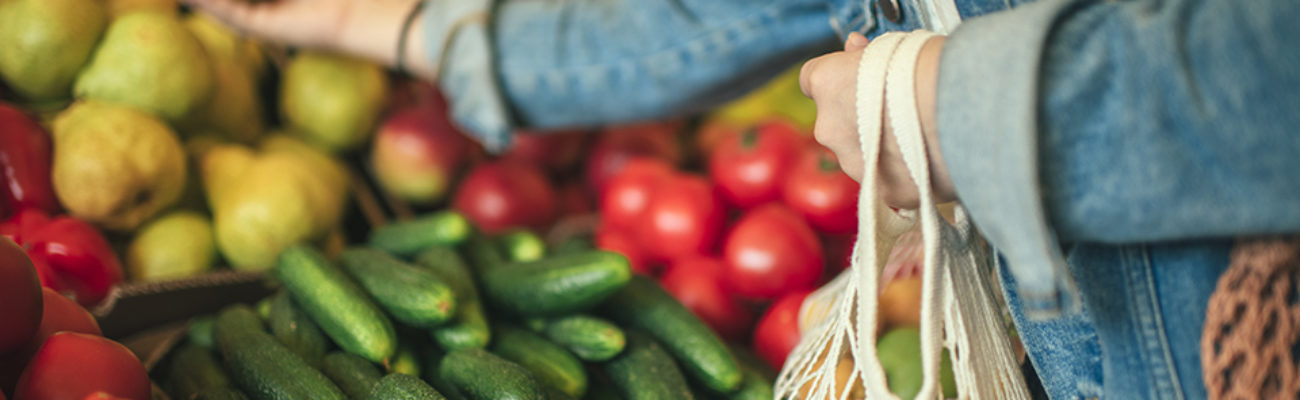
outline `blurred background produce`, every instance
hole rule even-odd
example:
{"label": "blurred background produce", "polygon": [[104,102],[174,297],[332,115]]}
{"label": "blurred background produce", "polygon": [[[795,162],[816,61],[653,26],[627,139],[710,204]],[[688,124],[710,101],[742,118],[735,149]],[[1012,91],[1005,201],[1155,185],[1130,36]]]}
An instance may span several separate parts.
{"label": "blurred background produce", "polygon": [[[456,232],[508,237],[538,262],[601,249],[620,255],[637,282],[653,282],[654,296],[667,295],[727,345],[725,353],[741,359],[742,382],[769,380],[798,339],[801,299],[847,267],[855,235],[858,184],[839,171],[833,155],[810,139],[815,108],[798,90],[797,66],[751,94],[702,115],[589,128],[514,132],[510,149],[490,156],[449,118],[446,101],[435,87],[358,60],[320,52],[300,52],[243,37],[209,16],[188,11],[171,0],[0,0],[0,232],[32,267],[15,270],[45,285],[44,297],[27,287],[5,312],[0,341],[0,386],[11,399],[17,380],[47,336],[46,321],[91,335],[100,331],[85,311],[103,303],[117,287],[199,277],[214,270],[275,271],[286,248],[319,252],[327,264],[362,242],[393,252],[399,262],[428,267],[419,252]],[[529,336],[520,342],[552,341],[581,362],[565,374],[536,376],[571,398],[582,393],[573,370],[590,372],[586,399],[627,385],[609,359],[654,360],[676,357],[691,391],[713,395],[737,378],[703,379],[673,344],[650,332],[651,342],[612,334],[579,340],[565,334],[569,329],[652,330],[591,307],[555,316],[502,312],[514,297],[473,285],[483,262],[465,253],[465,267],[434,266],[434,275],[455,293],[452,324],[432,335],[398,322],[389,366],[361,361],[378,372],[413,371],[441,390],[455,376],[441,376],[429,360],[448,356],[456,343],[487,347],[493,335]],[[917,327],[919,317],[919,254],[900,245],[881,298],[882,333]],[[267,332],[278,341],[318,341],[309,347],[285,343],[291,350],[348,348],[327,328],[309,334],[276,326],[277,319],[314,319],[296,292],[274,307]],[[64,349],[95,348],[113,365],[115,349],[99,341],[69,336],[39,364],[57,371]],[[536,373],[540,362],[493,344],[489,352]],[[911,365],[920,355],[902,350],[886,363]],[[130,399],[135,388],[98,385],[109,394]],[[333,381],[338,379],[318,354],[307,358]],[[394,236],[415,240],[392,249],[380,247]],[[231,362],[218,348],[204,348],[217,363]],[[635,352],[611,351],[608,345],[624,341]],[[42,296],[46,319],[31,320]],[[426,226],[377,232],[417,220]],[[616,314],[647,314],[638,304]],[[511,244],[499,256],[513,266],[512,251]],[[457,354],[494,366],[492,358]],[[226,389],[237,390],[239,377],[230,377]],[[54,380],[57,372],[33,373]]]}

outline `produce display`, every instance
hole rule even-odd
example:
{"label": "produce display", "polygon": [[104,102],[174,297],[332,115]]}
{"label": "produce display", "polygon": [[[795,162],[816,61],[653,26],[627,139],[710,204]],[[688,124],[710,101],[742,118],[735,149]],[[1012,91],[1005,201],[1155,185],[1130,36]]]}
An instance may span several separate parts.
{"label": "produce display", "polygon": [[[325,52],[277,48],[237,34],[212,17],[181,8],[174,0],[0,0],[0,237],[0,394],[6,398],[148,398],[148,378],[121,346],[104,338],[90,314],[124,285],[197,278],[220,268],[265,275],[278,292],[261,303],[236,306],[192,320],[188,337],[150,375],[173,398],[548,398],[771,398],[771,380],[799,339],[799,309],[808,294],[846,268],[855,237],[858,184],[839,170],[834,155],[811,139],[814,107],[798,90],[796,67],[751,94],[700,116],[561,131],[518,130],[501,154],[489,154],[456,126],[438,89],[365,61]],[[908,330],[919,326],[919,259],[901,256],[881,296],[882,355],[900,394],[920,375]],[[51,387],[49,382],[96,369],[120,369],[69,387]],[[70,351],[96,355],[81,371],[68,364]],[[18,384],[26,368],[32,383]]]}

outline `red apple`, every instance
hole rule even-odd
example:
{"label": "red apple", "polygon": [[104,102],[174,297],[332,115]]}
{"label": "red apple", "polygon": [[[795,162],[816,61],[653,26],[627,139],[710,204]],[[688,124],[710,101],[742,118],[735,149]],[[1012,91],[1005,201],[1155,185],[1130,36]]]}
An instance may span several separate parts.
{"label": "red apple", "polygon": [[462,166],[472,142],[454,126],[447,113],[445,104],[437,100],[401,108],[393,112],[380,127],[372,147],[371,161],[373,170],[380,185],[389,192],[414,204],[431,204],[443,199],[457,171]]}

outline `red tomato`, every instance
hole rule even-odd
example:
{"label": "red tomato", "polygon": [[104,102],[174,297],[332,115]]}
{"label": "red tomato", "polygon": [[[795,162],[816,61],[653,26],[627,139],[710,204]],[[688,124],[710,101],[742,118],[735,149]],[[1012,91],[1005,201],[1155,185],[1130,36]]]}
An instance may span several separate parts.
{"label": "red tomato", "polygon": [[602,193],[609,179],[624,167],[627,161],[635,157],[642,156],[662,159],[674,165],[681,161],[682,153],[676,134],[681,125],[679,121],[666,121],[609,127],[599,134],[587,160],[586,178],[588,186],[594,193]]}
{"label": "red tomato", "polygon": [[556,207],[556,193],[544,175],[535,167],[515,161],[499,160],[477,166],[463,181],[453,201],[453,208],[463,213],[482,231],[490,234],[500,232],[513,227],[527,227],[541,229],[554,218]]}
{"label": "red tomato", "polygon": [[17,382],[23,368],[46,340],[56,332],[68,331],[96,335],[102,335],[101,331],[93,316],[73,300],[45,286],[42,290],[42,316],[39,327],[31,339],[20,348],[6,355],[0,355],[0,389],[11,392]]}
{"label": "red tomato", "polygon": [[47,339],[25,370],[14,393],[15,398],[33,400],[55,400],[80,399],[100,391],[119,397],[137,400],[149,399],[151,395],[151,385],[146,370],[137,357],[123,345],[103,337],[72,332],[59,332]]}
{"label": "red tomato", "polygon": [[727,265],[727,273],[734,291],[741,296],[758,299],[774,299],[792,292],[814,287],[823,270],[823,255],[821,245],[813,231],[799,216],[782,205],[773,203],[753,210],[740,218],[724,241],[723,257]]}
{"label": "red tomato", "polygon": [[673,263],[660,279],[661,285],[680,302],[698,316],[723,337],[734,340],[740,339],[748,332],[753,320],[753,314],[736,300],[726,288],[723,279],[723,262],[715,257],[696,257]]}
{"label": "red tomato", "polygon": [[813,145],[805,148],[784,183],[783,198],[786,204],[799,213],[816,229],[832,234],[844,234],[857,232],[857,207],[859,183],[846,175],[840,168],[834,154],[821,145]]}
{"label": "red tomato", "polygon": [[706,178],[692,175],[678,175],[668,179],[659,186],[643,213],[637,229],[638,237],[653,258],[668,260],[675,260],[698,255],[712,254],[726,218],[726,209]]}
{"label": "red tomato", "polygon": [[32,338],[41,323],[42,299],[40,292],[41,285],[36,269],[22,247],[9,239],[0,237],[0,305],[0,342],[0,354],[5,354],[22,346]]}
{"label": "red tomato", "polygon": [[595,238],[595,244],[597,248],[619,253],[628,259],[632,272],[646,276],[656,276],[655,265],[636,241],[632,235],[618,228],[604,226],[597,230]]}
{"label": "red tomato", "polygon": [[724,200],[740,208],[749,208],[779,199],[781,195],[781,186],[804,140],[790,124],[782,122],[772,121],[740,134],[726,137],[711,154],[708,163],[709,174],[717,186]]}
{"label": "red tomato", "polygon": [[641,157],[629,161],[623,169],[612,177],[600,197],[600,210],[602,222],[622,228],[635,228],[640,222],[640,217],[645,211],[654,195],[654,190],[674,175],[673,166],[659,159]]}
{"label": "red tomato", "polygon": [[[85,397],[83,400],[131,400],[120,397],[114,396],[110,394],[103,392],[95,392]],[[4,400],[1,397],[0,400]]]}
{"label": "red tomato", "polygon": [[787,294],[774,303],[759,320],[754,332],[754,349],[759,356],[775,369],[780,370],[789,354],[798,343],[800,336],[798,324],[798,314],[804,300],[812,290],[802,290]]}

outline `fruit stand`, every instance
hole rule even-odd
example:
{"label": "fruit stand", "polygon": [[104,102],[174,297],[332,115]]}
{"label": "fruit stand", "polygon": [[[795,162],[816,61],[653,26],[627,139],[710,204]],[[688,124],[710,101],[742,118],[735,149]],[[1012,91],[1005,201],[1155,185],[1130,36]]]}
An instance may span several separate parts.
{"label": "fruit stand", "polygon": [[[799,92],[795,68],[755,92],[702,115],[559,132],[518,131],[505,153],[489,154],[450,120],[445,100],[433,86],[360,60],[334,54],[286,49],[237,35],[211,17],[181,9],[172,1],[14,0],[0,3],[0,42],[22,43],[0,51],[0,236],[0,399],[376,399],[421,398],[482,399],[772,399],[773,378],[800,337],[800,308],[808,294],[844,270],[855,238],[857,183],[840,171],[833,154],[811,140],[813,105]],[[880,351],[893,391],[906,397],[920,388],[919,336],[920,252],[912,237],[892,254],[881,299]]]}

